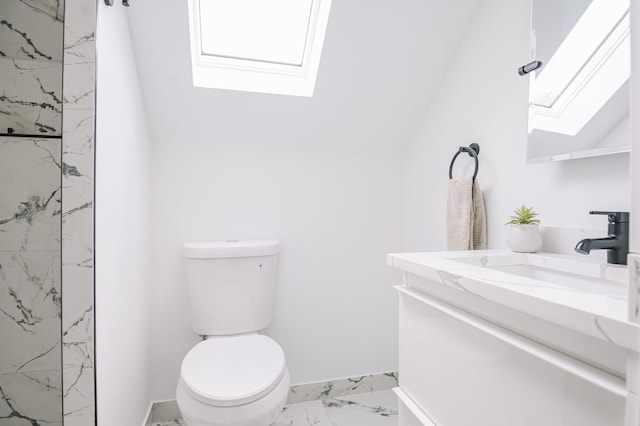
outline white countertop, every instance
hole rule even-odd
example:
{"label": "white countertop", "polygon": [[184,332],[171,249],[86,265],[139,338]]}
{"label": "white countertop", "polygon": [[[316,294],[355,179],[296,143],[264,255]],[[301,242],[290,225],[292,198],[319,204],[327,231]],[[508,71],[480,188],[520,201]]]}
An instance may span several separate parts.
{"label": "white countertop", "polygon": [[[483,250],[475,251],[409,253],[388,254],[388,264],[407,273],[428,279],[427,284],[412,285],[412,281],[405,276],[405,283],[427,293],[436,286],[446,286],[499,304],[618,345],[637,352],[640,342],[640,326],[629,321],[627,268],[623,266],[603,264],[590,258],[546,253],[526,254],[516,253],[506,250]],[[511,266],[525,264],[535,269],[548,268],[577,278],[575,285],[559,284],[545,280],[536,279],[507,272]]]}

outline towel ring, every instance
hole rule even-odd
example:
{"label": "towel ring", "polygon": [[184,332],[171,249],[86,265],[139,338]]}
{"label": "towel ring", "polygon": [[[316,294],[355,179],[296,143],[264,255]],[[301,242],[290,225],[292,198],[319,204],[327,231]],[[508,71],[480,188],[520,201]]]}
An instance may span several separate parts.
{"label": "towel ring", "polygon": [[477,176],[479,165],[478,156],[480,149],[479,145],[477,143],[473,143],[466,147],[459,147],[458,152],[454,156],[451,161],[449,169],[449,179],[453,179],[452,175],[454,163],[456,159],[461,153],[466,152],[470,156],[474,158],[475,164],[475,168],[472,179],[474,183]]}

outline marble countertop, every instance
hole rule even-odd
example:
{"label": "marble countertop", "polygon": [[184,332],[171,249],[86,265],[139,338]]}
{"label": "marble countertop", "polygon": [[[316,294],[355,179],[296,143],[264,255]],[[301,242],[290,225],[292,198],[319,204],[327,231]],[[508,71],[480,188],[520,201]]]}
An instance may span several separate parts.
{"label": "marble countertop", "polygon": [[[595,337],[625,348],[636,351],[640,344],[640,325],[629,321],[629,288],[626,267],[601,263],[590,258],[546,253],[527,254],[501,250],[482,250],[478,251],[462,251],[388,254],[387,263],[397,269],[429,280],[416,285],[405,273],[405,284],[428,293],[436,286],[446,286],[493,302]],[[567,276],[570,282],[555,283],[550,280],[518,275],[510,272],[510,268],[522,265],[543,272],[548,269]]]}

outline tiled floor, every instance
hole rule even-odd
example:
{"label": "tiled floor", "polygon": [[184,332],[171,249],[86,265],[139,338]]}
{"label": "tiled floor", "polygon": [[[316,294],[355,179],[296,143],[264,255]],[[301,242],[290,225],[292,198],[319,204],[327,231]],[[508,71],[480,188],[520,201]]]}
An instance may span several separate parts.
{"label": "tiled floor", "polygon": [[[397,398],[391,389],[371,392],[297,403],[285,406],[280,416],[272,426],[397,426]],[[152,423],[152,426],[165,426],[186,425],[181,419],[176,421]]]}

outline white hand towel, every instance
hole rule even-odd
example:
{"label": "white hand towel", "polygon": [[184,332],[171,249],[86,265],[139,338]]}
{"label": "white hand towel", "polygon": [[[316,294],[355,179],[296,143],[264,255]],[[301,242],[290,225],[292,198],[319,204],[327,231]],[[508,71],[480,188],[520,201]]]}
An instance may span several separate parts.
{"label": "white hand towel", "polygon": [[469,177],[462,180],[449,180],[448,189],[447,212],[447,246],[448,250],[474,250],[486,248],[487,243],[486,232],[486,216],[483,197],[478,184]]}
{"label": "white hand towel", "polygon": [[472,194],[474,211],[473,234],[473,250],[481,250],[487,248],[487,236],[486,215],[484,199],[477,180],[473,183],[472,190]]}

